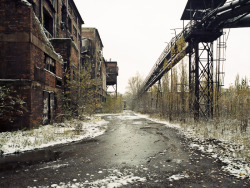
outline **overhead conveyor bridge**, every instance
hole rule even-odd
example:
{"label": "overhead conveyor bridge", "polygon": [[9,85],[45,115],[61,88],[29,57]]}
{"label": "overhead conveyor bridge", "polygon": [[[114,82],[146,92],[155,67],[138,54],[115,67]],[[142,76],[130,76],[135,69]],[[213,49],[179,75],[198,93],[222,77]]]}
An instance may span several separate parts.
{"label": "overhead conveyor bridge", "polygon": [[[172,38],[157,60],[150,72],[144,81],[138,93],[138,99],[151,87],[162,78],[162,76],[170,70],[187,55],[189,58],[189,91],[193,96],[193,110],[195,118],[199,119],[199,116],[208,117],[212,116],[214,104],[214,88],[220,90],[219,75],[215,83],[213,72],[214,67],[213,62],[215,58],[213,56],[213,42],[223,36],[223,28],[233,28],[250,27],[250,0],[236,0],[232,1],[220,0],[188,0],[182,16],[180,20],[188,20],[190,21],[183,30],[179,34]],[[201,58],[201,54],[206,54],[207,59]],[[220,64],[221,56],[216,59],[218,64]],[[217,83],[216,87],[213,86]],[[218,71],[216,74],[220,74]]]}

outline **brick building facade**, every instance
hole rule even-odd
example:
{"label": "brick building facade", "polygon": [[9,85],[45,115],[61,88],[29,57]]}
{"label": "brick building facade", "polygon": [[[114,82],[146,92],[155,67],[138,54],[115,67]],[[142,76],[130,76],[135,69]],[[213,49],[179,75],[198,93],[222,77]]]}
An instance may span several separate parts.
{"label": "brick building facade", "polygon": [[104,47],[100,36],[98,30],[95,28],[82,28],[82,38],[83,42],[82,53],[83,56],[82,61],[83,66],[88,61],[90,62],[93,69],[92,70],[92,78],[96,78],[101,80],[101,84],[99,90],[99,94],[102,101],[105,101],[107,93],[106,90],[106,65],[105,60],[103,56],[103,47]]}
{"label": "brick building facade", "polygon": [[18,92],[26,103],[27,112],[21,116],[17,116],[12,124],[5,122],[0,119],[0,130],[30,128],[38,125],[51,123],[56,120],[56,117],[60,111],[58,105],[60,102],[56,96],[62,92],[63,86],[64,70],[72,72],[78,71],[80,63],[81,33],[81,27],[83,21],[73,1],[74,0],[0,0],[0,19],[1,17],[0,28],[0,84],[5,85]]}

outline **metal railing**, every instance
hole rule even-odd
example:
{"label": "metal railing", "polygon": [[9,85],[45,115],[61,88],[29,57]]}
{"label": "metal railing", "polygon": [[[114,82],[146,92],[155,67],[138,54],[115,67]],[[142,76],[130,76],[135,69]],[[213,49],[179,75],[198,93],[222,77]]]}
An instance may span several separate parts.
{"label": "metal railing", "polygon": [[181,32],[170,40],[170,41],[164,49],[163,51],[153,66],[145,80],[142,85],[142,86],[140,90],[140,94],[143,94],[141,93],[145,92],[145,88],[147,88],[148,83],[149,85],[150,80],[154,80],[152,79],[158,75],[161,70],[162,64],[167,56],[171,53],[171,49],[175,46],[178,40],[183,36],[189,33],[193,26],[194,24],[195,26],[195,21],[190,21]]}

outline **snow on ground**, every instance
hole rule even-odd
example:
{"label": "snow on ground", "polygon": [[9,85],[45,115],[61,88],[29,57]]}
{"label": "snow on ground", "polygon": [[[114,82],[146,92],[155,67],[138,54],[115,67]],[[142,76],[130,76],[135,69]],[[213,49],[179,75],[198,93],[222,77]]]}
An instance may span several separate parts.
{"label": "snow on ground", "polygon": [[185,174],[175,174],[177,175],[173,175],[168,178],[169,181],[174,181],[179,180],[185,178],[189,178],[189,175]]}
{"label": "snow on ground", "polygon": [[249,143],[250,139],[249,130],[245,133],[238,132],[234,130],[230,126],[230,122],[228,122],[228,126],[229,127],[225,128],[225,122],[223,126],[218,125],[214,126],[210,121],[205,126],[195,125],[183,125],[175,123],[169,123],[168,121],[151,118],[147,115],[137,114],[138,118],[146,118],[152,121],[159,123],[164,124],[168,127],[173,128],[179,131],[179,133],[192,140],[192,142],[190,145],[191,148],[197,149],[204,153],[208,154],[212,157],[221,161],[227,165],[222,168],[226,171],[237,177],[242,179],[250,177],[249,151],[250,147]]}
{"label": "snow on ground", "polygon": [[[85,182],[78,182],[78,180],[76,179],[74,179],[70,182],[66,183],[62,182],[58,184],[53,184],[49,186],[39,186],[39,188],[47,188],[51,187],[62,188],[73,188],[71,187],[78,188],[86,187],[93,188],[97,188],[101,187],[110,188],[114,188],[121,187],[127,185],[132,185],[143,182],[146,182],[146,178],[144,176],[143,178],[136,176],[133,175],[135,174],[124,174],[119,171],[120,170],[115,169],[111,169],[107,171],[109,171],[110,175],[101,179],[90,181],[86,180]],[[31,188],[36,188],[34,187],[33,187]]]}
{"label": "snow on ground", "polygon": [[85,122],[77,120],[69,121],[62,123],[54,124],[52,125],[42,126],[37,129],[30,130],[26,131],[6,132],[0,133],[0,151],[5,155],[20,152],[42,148],[59,144],[62,144],[81,140],[87,138],[92,138],[100,135],[104,133],[107,128],[107,121],[103,120],[99,117],[95,117]]}

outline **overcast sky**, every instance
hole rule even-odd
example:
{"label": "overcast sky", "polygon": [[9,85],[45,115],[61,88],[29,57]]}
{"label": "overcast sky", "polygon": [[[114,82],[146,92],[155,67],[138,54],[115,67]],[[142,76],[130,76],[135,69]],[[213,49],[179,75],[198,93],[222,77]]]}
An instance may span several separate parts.
{"label": "overcast sky", "polygon": [[[136,75],[137,72],[146,77],[149,72],[167,44],[174,35],[174,31],[170,29],[182,28],[183,23],[180,19],[186,4],[187,0],[106,0],[74,0],[77,7],[85,23],[83,27],[93,27],[97,28],[104,46],[103,53],[106,60],[110,59],[118,62],[119,69],[118,84],[118,92],[124,93],[126,88],[128,79]],[[225,85],[227,86],[234,81],[237,72],[242,76],[247,76],[250,80],[250,28],[246,29],[231,29],[228,38],[226,56],[227,60],[224,68],[226,73],[225,78]],[[181,30],[177,29],[178,34]]]}

